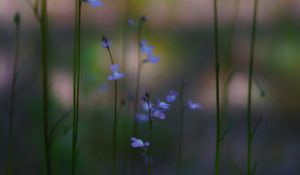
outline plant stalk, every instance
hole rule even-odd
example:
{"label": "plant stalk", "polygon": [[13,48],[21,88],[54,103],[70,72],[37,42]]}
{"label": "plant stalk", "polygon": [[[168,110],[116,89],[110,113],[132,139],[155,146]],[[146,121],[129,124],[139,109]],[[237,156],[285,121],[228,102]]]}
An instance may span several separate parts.
{"label": "plant stalk", "polygon": [[215,160],[215,175],[219,175],[219,171],[220,153],[220,129],[221,125],[220,118],[220,96],[219,91],[220,87],[219,76],[220,67],[219,54],[219,45],[218,26],[218,13],[217,0],[214,0],[214,30],[215,56],[215,71],[216,91],[216,141]]}
{"label": "plant stalk", "polygon": [[20,23],[20,18],[19,14],[16,14],[15,18],[16,30],[15,32],[16,36],[16,53],[14,58],[13,69],[11,87],[10,98],[10,102],[9,121],[9,128],[8,147],[8,154],[7,173],[8,175],[12,175],[13,173],[13,139],[14,139],[13,135],[14,127],[14,115],[15,103],[16,83],[18,74],[17,71],[19,60],[19,43]]}
{"label": "plant stalk", "polygon": [[80,78],[80,45],[81,15],[81,0],[76,0],[75,3],[75,25],[74,39],[75,41],[74,46],[74,50],[73,71],[73,128],[72,149],[72,175],[74,175],[75,174],[76,164],[78,157],[78,151],[77,147],[78,137],[78,131],[79,111],[79,98]]}
{"label": "plant stalk", "polygon": [[254,66],[254,54],[255,50],[256,32],[256,28],[257,12],[258,0],[254,0],[253,17],[251,33],[251,37],[250,54],[249,66],[248,81],[248,102],[247,109],[247,174],[250,175],[252,174],[252,152],[253,134],[254,136],[252,129],[252,85]]}

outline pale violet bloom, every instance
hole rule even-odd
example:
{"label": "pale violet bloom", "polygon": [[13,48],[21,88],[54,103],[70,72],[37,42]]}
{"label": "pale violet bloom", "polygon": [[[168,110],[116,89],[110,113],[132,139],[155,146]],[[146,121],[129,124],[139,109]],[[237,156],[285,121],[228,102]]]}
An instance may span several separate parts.
{"label": "pale violet bloom", "polygon": [[103,37],[102,38],[101,44],[103,48],[111,48],[112,44],[112,42],[109,38]]}
{"label": "pale violet bloom", "polygon": [[145,58],[144,62],[151,62],[153,64],[157,64],[159,62],[160,58],[151,54],[148,54],[146,60]]}
{"label": "pale violet bloom", "polygon": [[203,108],[202,105],[201,105],[198,103],[193,103],[192,100],[189,100],[188,103],[189,108],[193,110],[198,109],[202,109]]}
{"label": "pale violet bloom", "polygon": [[169,109],[171,105],[159,100],[157,97],[157,106],[161,109]]}
{"label": "pale violet bloom", "polygon": [[170,103],[175,101],[178,95],[178,93],[176,91],[172,90],[167,94],[166,98],[166,102]]}
{"label": "pale violet bloom", "polygon": [[111,69],[112,73],[108,78],[108,80],[117,80],[122,78],[126,75],[125,74],[118,71],[119,67],[119,65],[117,64],[113,64],[112,66],[111,64]]}
{"label": "pale violet bloom", "polygon": [[138,24],[132,19],[128,19],[128,24],[132,26],[136,26]]}
{"label": "pale violet bloom", "polygon": [[146,148],[150,146],[150,143],[149,142],[145,142],[142,140],[135,137],[131,137],[130,141],[131,140],[132,141],[131,146],[134,148]]}
{"label": "pale violet bloom", "polygon": [[152,110],[151,108],[152,116],[162,120],[166,119],[165,113],[161,110],[156,108],[153,108]]}
{"label": "pale violet bloom", "polygon": [[145,114],[141,113],[137,113],[139,114],[136,114],[136,120],[143,123],[149,121],[149,116]]}
{"label": "pale violet bloom", "polygon": [[150,108],[150,110],[153,106],[153,105],[150,101],[148,106],[148,102],[144,101],[142,103],[142,107],[145,112],[148,112],[149,110],[149,106]]}
{"label": "pale violet bloom", "polygon": [[147,44],[147,40],[143,39],[145,40],[143,40],[140,42],[140,46],[141,52],[149,55],[152,55],[154,47],[155,46],[150,46]]}
{"label": "pale violet bloom", "polygon": [[99,0],[83,0],[83,2],[85,2],[92,6],[93,7],[99,7],[103,5],[103,2]]}

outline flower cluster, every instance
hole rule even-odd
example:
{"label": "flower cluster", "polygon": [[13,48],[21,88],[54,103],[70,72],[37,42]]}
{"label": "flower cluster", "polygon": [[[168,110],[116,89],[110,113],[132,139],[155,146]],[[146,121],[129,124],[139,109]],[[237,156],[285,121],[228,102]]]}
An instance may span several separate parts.
{"label": "flower cluster", "polygon": [[108,80],[117,80],[122,78],[126,75],[125,74],[118,71],[119,69],[119,64],[113,64],[112,66],[111,64],[111,69],[112,73],[108,78]]}

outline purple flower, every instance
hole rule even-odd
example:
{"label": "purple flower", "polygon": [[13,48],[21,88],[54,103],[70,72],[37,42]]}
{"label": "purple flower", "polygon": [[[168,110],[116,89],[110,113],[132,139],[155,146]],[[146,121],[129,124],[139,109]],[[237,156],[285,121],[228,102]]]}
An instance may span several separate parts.
{"label": "purple flower", "polygon": [[83,0],[83,2],[85,2],[92,6],[93,7],[99,7],[103,5],[103,2],[99,0]]}
{"label": "purple flower", "polygon": [[126,75],[125,74],[118,71],[119,67],[119,65],[117,64],[113,64],[112,66],[111,64],[111,69],[112,73],[108,78],[108,80],[117,80],[122,78]]}
{"label": "purple flower", "polygon": [[176,91],[172,90],[167,94],[166,99],[166,101],[169,103],[174,102],[176,99],[178,95],[178,93]]}
{"label": "purple flower", "polygon": [[147,45],[147,40],[143,39],[145,40],[143,40],[140,42],[140,46],[141,52],[149,55],[153,55],[152,54],[154,47],[155,46],[151,46]]}
{"label": "purple flower", "polygon": [[149,119],[148,115],[142,113],[138,113],[137,115],[136,113],[136,117],[137,121],[142,122],[147,122]]}
{"label": "purple flower", "polygon": [[130,141],[131,140],[132,141],[131,146],[134,148],[146,148],[150,146],[150,143],[149,142],[145,142],[142,140],[135,137],[131,137]]}
{"label": "purple flower", "polygon": [[142,107],[145,112],[148,112],[149,110],[149,106],[150,108],[150,110],[153,106],[154,105],[150,102],[149,101],[149,105],[148,107],[148,102],[144,101],[142,103]]}
{"label": "purple flower", "polygon": [[202,105],[201,105],[198,103],[193,103],[192,100],[189,100],[188,103],[189,108],[193,110],[198,109],[202,109],[203,108]]}
{"label": "purple flower", "polygon": [[146,60],[145,58],[144,62],[150,62],[154,64],[157,64],[159,62],[160,58],[151,54],[148,54]]}
{"label": "purple flower", "polygon": [[103,48],[111,48],[112,42],[109,38],[103,37],[102,38],[101,44]]}
{"label": "purple flower", "polygon": [[164,103],[166,102],[160,101],[157,97],[157,106],[161,109],[169,109],[170,108],[170,104]]}
{"label": "purple flower", "polygon": [[157,108],[152,108],[151,110],[152,116],[162,120],[166,119],[165,113],[161,110]]}
{"label": "purple flower", "polygon": [[132,26],[136,26],[137,25],[135,21],[132,19],[128,19],[128,24]]}

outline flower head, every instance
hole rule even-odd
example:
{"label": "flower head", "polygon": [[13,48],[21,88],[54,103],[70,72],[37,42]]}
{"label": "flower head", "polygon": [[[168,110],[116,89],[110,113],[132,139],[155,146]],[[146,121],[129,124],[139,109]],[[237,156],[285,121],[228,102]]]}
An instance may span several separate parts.
{"label": "flower head", "polygon": [[166,99],[166,101],[169,103],[174,102],[176,99],[178,95],[178,93],[176,91],[172,90],[167,94]]}
{"label": "flower head", "polygon": [[163,109],[169,109],[170,108],[170,104],[164,103],[166,102],[160,101],[157,97],[157,104],[158,108]]}
{"label": "flower head", "polygon": [[102,38],[101,44],[103,48],[111,48],[112,42],[110,39],[104,36]]}
{"label": "flower head", "polygon": [[93,7],[99,7],[103,5],[103,2],[99,0],[83,0],[83,2],[87,3]]}
{"label": "flower head", "polygon": [[141,52],[149,55],[153,55],[152,54],[154,48],[154,46],[150,46],[147,44],[147,40],[143,39],[145,40],[143,40],[140,42],[140,46]]}
{"label": "flower head", "polygon": [[146,62],[150,62],[154,64],[157,64],[159,62],[160,58],[151,54],[148,54],[146,59],[144,60],[145,64]]}
{"label": "flower head", "polygon": [[151,110],[151,114],[152,116],[161,120],[165,120],[166,118],[166,116],[163,110],[156,108],[152,108]]}
{"label": "flower head", "polygon": [[193,110],[198,109],[202,109],[203,108],[202,105],[201,105],[198,103],[193,103],[192,100],[189,100],[188,103],[189,108]]}
{"label": "flower head", "polygon": [[150,146],[150,143],[149,142],[145,142],[142,140],[135,137],[131,137],[130,141],[131,140],[132,141],[131,146],[134,148],[146,148]]}
{"label": "flower head", "polygon": [[134,20],[130,18],[129,20],[128,18],[128,24],[132,26],[136,26],[137,25],[135,20],[134,22]]}
{"label": "flower head", "polygon": [[136,113],[136,120],[143,123],[143,122],[147,122],[149,119],[148,115],[142,113],[138,113],[137,115]]}
{"label": "flower head", "polygon": [[125,74],[118,71],[119,67],[119,65],[117,64],[113,64],[112,66],[111,64],[111,69],[112,73],[108,78],[108,80],[117,80],[122,78],[126,75]]}

